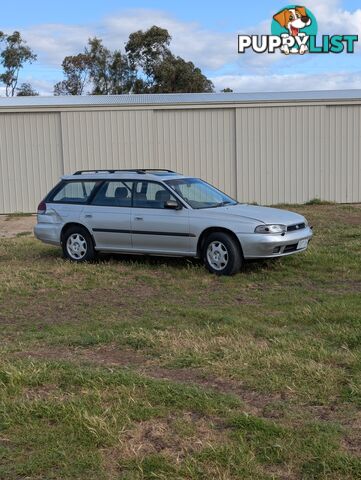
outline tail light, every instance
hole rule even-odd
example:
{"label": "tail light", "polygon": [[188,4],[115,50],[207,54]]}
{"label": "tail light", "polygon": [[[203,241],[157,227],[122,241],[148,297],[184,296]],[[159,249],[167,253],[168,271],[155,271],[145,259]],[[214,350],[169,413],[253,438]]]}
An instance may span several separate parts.
{"label": "tail light", "polygon": [[46,203],[43,201],[41,201],[38,206],[37,210],[37,214],[45,214],[46,212]]}

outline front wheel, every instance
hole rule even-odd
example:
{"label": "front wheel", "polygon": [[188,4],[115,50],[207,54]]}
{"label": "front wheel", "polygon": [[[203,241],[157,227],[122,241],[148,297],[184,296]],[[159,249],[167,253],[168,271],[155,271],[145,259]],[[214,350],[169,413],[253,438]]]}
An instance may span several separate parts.
{"label": "front wheel", "polygon": [[91,237],[88,231],[84,228],[80,226],[75,226],[68,229],[65,233],[62,244],[63,252],[65,257],[71,260],[79,263],[93,260],[95,257],[94,245]]}
{"label": "front wheel", "polygon": [[215,232],[208,236],[205,242],[203,252],[203,258],[206,268],[212,273],[219,275],[233,275],[240,270],[243,262],[243,259],[240,247],[236,240],[229,234],[221,232]]}

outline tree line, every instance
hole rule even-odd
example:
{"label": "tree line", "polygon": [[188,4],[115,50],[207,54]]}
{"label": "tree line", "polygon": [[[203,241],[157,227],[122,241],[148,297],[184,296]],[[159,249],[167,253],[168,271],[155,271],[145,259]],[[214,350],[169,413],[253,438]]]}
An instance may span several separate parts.
{"label": "tree line", "polygon": [[[157,26],[154,26],[145,31],[141,30],[131,33],[123,51],[119,49],[112,50],[104,45],[102,39],[95,37],[89,39],[83,51],[73,55],[65,57],[62,63],[63,79],[54,85],[54,95],[81,95],[88,94],[99,95],[155,93],[191,93],[214,92],[214,87],[211,81],[192,62],[175,55],[170,49],[171,36],[167,30]],[[0,82],[5,88],[6,96],[26,96],[39,95],[29,83],[19,83],[19,74],[24,65],[33,63],[37,60],[37,56],[21,36],[19,32],[15,31],[11,34],[0,33]]]}

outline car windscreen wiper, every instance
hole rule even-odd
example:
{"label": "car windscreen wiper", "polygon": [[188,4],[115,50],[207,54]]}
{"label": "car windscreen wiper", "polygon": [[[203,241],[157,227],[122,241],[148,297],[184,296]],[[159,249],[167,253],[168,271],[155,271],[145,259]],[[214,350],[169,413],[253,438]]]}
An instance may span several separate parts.
{"label": "car windscreen wiper", "polygon": [[204,207],[207,208],[216,208],[232,204],[232,202],[230,201],[222,201],[224,202],[220,202],[213,205],[207,206],[209,207]]}

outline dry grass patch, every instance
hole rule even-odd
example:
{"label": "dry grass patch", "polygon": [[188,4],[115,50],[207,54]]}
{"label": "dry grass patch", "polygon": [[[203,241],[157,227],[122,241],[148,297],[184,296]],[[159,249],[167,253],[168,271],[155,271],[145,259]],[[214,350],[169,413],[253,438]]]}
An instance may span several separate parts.
{"label": "dry grass patch", "polygon": [[159,454],[177,463],[181,462],[187,455],[193,454],[207,448],[214,448],[221,445],[223,446],[229,442],[228,436],[223,423],[221,419],[209,417],[202,417],[191,412],[184,412],[180,415],[171,415],[165,418],[157,418],[138,423],[134,426],[121,433],[119,440],[119,444],[109,449],[104,449],[102,453],[105,463],[115,465],[120,461],[143,458],[150,455]]}

